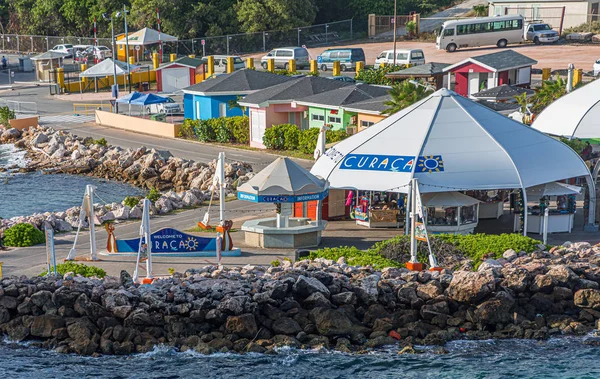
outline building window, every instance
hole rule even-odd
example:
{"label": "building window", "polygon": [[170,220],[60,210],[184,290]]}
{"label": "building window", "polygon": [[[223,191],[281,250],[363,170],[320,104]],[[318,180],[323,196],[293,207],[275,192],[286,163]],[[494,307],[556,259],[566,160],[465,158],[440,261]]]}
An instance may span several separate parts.
{"label": "building window", "polygon": [[361,127],[363,128],[367,128],[373,125],[375,123],[370,121],[363,121],[365,120],[361,121]]}
{"label": "building window", "polygon": [[294,112],[288,112],[288,123],[291,124],[296,124],[296,113]]}
{"label": "building window", "polygon": [[328,118],[328,122],[331,123],[339,124],[341,123],[341,119],[340,117],[330,116]]}
{"label": "building window", "polygon": [[201,118],[200,103],[201,102],[197,101],[195,102],[196,112],[194,119],[200,120]]}
{"label": "building window", "polygon": [[219,117],[226,117],[227,104],[225,103],[220,103],[219,106]]}
{"label": "building window", "polygon": [[312,114],[311,116],[311,120],[314,121],[324,121],[324,115],[320,114]]}

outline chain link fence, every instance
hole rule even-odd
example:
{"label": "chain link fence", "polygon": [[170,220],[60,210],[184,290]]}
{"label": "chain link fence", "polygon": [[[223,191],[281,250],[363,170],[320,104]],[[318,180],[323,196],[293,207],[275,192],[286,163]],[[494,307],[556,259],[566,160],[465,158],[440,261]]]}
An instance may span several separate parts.
{"label": "chain link fence", "polygon": [[[315,47],[350,40],[366,34],[366,30],[356,33],[353,29],[353,19],[291,29],[284,31],[267,31],[263,32],[234,34],[222,36],[206,37],[183,40],[175,42],[163,42],[163,55],[167,56],[173,53],[183,57],[192,54],[200,56],[213,55],[238,55],[268,51],[274,48],[288,46],[300,46]],[[0,34],[0,50],[7,53],[30,54],[36,54],[44,52],[59,44],[88,45],[94,45],[94,38],[66,36],[65,37],[5,34]],[[111,48],[111,40],[107,38],[98,38],[97,43]],[[157,46],[153,46],[151,50],[156,50]]]}

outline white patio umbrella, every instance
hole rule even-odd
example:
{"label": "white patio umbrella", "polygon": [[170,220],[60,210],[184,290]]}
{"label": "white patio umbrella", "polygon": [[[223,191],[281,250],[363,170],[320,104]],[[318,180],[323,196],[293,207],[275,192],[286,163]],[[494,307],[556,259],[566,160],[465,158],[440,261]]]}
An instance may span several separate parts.
{"label": "white patio umbrella", "polygon": [[527,189],[527,197],[531,200],[538,200],[543,197],[548,196],[577,195],[580,194],[582,190],[582,187],[571,185],[564,183],[556,182],[552,182],[528,188]]}
{"label": "white patio umbrella", "polygon": [[[332,188],[356,189],[408,193],[411,180],[417,177],[421,193],[464,190],[521,189],[558,180],[583,176],[587,178],[591,194],[595,191],[589,170],[581,158],[567,146],[552,138],[446,89],[441,89],[425,99],[342,141],[325,153],[314,165],[311,172],[328,180]],[[594,222],[593,210],[596,205],[590,204],[590,223]]]}

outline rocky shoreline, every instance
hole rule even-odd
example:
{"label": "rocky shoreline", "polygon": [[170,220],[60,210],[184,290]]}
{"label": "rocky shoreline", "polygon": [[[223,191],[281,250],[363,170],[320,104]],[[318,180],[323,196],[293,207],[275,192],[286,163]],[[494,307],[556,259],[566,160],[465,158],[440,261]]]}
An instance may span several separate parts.
{"label": "rocky shoreline", "polygon": [[[338,262],[322,260],[291,262],[284,261],[279,267],[246,266],[232,269],[209,266],[157,280],[152,285],[136,285],[124,270],[119,278],[88,279],[67,274],[63,277],[5,278],[0,283],[0,331],[14,341],[37,340],[39,346],[60,352],[86,355],[105,354],[128,354],[149,351],[158,344],[209,354],[216,352],[238,352],[275,353],[278,346],[334,349],[348,353],[362,353],[382,346],[395,345],[399,354],[414,352],[413,345],[443,345],[450,340],[504,338],[544,339],[558,335],[585,335],[595,329],[600,315],[600,248],[586,243],[566,244],[547,251],[537,251],[529,255],[508,250],[502,259],[485,261],[477,271],[414,272],[393,268],[376,271],[369,267],[348,266],[342,257]],[[593,336],[587,343],[600,344]]]}
{"label": "rocky shoreline", "polygon": [[[205,164],[172,156],[170,152],[141,147],[136,149],[124,149],[114,146],[97,144],[90,138],[81,138],[64,131],[57,131],[50,127],[40,126],[19,131],[13,128],[7,130],[0,125],[0,144],[13,144],[17,147],[26,151],[27,167],[3,167],[1,171],[21,172],[42,171],[49,174],[58,173],[85,175],[128,183],[138,187],[167,191],[154,204],[151,214],[164,214],[176,209],[197,206],[211,197],[210,187],[216,166],[216,161]],[[80,206],[76,206],[61,212],[49,212],[0,220],[0,238],[6,229],[18,223],[30,223],[40,229],[49,224],[56,232],[68,232],[78,227]],[[96,222],[115,221],[141,218],[141,204],[132,208],[120,203],[95,206]],[[250,165],[243,162],[225,163],[226,189],[226,196],[235,196],[235,188],[251,178],[254,174]],[[215,197],[218,201],[218,192]]]}

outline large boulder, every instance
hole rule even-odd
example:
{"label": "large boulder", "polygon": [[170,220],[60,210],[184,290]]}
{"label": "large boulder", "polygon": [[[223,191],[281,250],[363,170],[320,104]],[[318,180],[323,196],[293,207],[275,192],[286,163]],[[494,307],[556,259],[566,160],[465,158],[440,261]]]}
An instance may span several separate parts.
{"label": "large boulder", "polygon": [[328,299],[330,295],[330,290],[322,283],[317,279],[300,275],[297,280],[293,287],[293,292],[298,295],[305,298],[316,292],[320,292]]}
{"label": "large boulder", "polygon": [[447,290],[447,294],[450,299],[460,302],[469,303],[475,303],[489,295],[495,290],[496,284],[496,280],[490,271],[478,272],[459,271],[454,273],[452,280]]}
{"label": "large boulder", "polygon": [[512,320],[513,315],[509,312],[516,301],[506,292],[499,292],[491,299],[486,301],[479,305],[475,311],[475,317],[477,321],[486,324],[491,324],[506,323]]}
{"label": "large boulder", "polygon": [[582,289],[574,293],[574,303],[577,307],[584,308],[591,308],[596,310],[600,310],[600,290],[594,289]]}
{"label": "large boulder", "polygon": [[4,143],[16,140],[17,139],[21,136],[21,132],[15,128],[11,128],[6,130],[0,134],[0,142]]}
{"label": "large boulder", "polygon": [[251,339],[255,338],[258,331],[258,327],[254,315],[250,314],[244,314],[239,316],[228,316],[226,323],[226,328],[227,332],[236,334],[243,338]]}
{"label": "large boulder", "polygon": [[310,316],[314,323],[319,333],[319,334],[330,337],[337,336],[348,336],[355,332],[356,328],[346,314],[341,311],[328,308],[316,308],[311,311]]}
{"label": "large boulder", "polygon": [[366,304],[371,304],[377,302],[378,298],[378,285],[380,278],[378,275],[373,274],[365,277],[361,279],[358,283],[358,296],[361,301]]}
{"label": "large boulder", "polygon": [[282,317],[277,319],[273,322],[272,329],[275,334],[295,335],[302,330],[299,324],[294,320],[288,317]]}
{"label": "large boulder", "polygon": [[54,330],[65,327],[65,321],[62,317],[55,315],[47,314],[42,315],[34,317],[33,321],[30,328],[30,334],[35,337],[47,338],[51,337]]}

